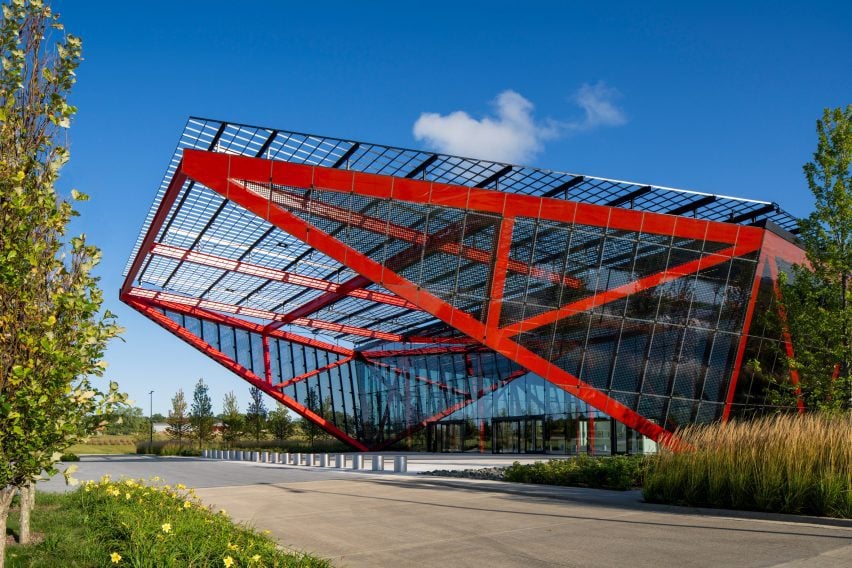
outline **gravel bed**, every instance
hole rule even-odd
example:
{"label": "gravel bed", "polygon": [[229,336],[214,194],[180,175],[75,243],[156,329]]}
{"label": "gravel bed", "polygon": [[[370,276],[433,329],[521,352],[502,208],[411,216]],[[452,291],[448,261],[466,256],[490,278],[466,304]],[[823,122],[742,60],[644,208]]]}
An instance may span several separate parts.
{"label": "gravel bed", "polygon": [[504,477],[505,467],[487,467],[487,468],[456,470],[436,470],[419,472],[419,475],[423,475],[447,477],[503,481]]}

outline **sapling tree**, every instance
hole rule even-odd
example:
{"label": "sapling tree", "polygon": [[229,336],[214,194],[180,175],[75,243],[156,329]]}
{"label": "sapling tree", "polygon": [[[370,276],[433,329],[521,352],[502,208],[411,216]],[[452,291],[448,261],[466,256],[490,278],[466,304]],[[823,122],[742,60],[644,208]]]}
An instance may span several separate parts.
{"label": "sapling tree", "polygon": [[292,418],[286,408],[279,406],[270,412],[267,421],[268,430],[272,435],[274,439],[281,441],[288,439],[293,435],[295,426]]}
{"label": "sapling tree", "polygon": [[252,386],[249,390],[250,394],[250,399],[246,414],[246,424],[247,428],[254,437],[256,442],[259,442],[265,428],[268,412],[265,404],[263,391],[256,387]]}
{"label": "sapling tree", "polygon": [[166,432],[169,437],[177,441],[179,448],[182,448],[183,440],[189,436],[191,428],[190,421],[187,411],[187,405],[183,389],[179,389],[171,400],[172,406],[166,419],[167,425]]}
{"label": "sapling tree", "polygon": [[237,400],[235,393],[232,391],[226,394],[223,401],[223,407],[221,416],[222,428],[222,438],[228,448],[231,448],[235,442],[239,440],[243,434],[245,421],[243,415],[240,413]]}
{"label": "sapling tree", "polygon": [[[61,451],[107,423],[106,417],[125,400],[116,383],[100,384],[105,368],[103,356],[108,340],[121,333],[113,315],[102,309],[103,297],[92,271],[100,259],[100,250],[86,242],[85,235],[67,237],[67,225],[76,213],[70,201],[56,192],[59,170],[68,161],[67,129],[76,110],[67,100],[81,56],[81,39],[64,32],[56,14],[39,0],[15,0],[3,5],[0,26],[0,251],[0,536],[4,536],[11,497],[19,488],[28,487],[45,471],[54,475]],[[25,517],[32,499],[27,495],[21,502]],[[72,189],[71,200],[86,200],[87,196]],[[0,567],[3,563],[5,538],[0,538]],[[25,518],[21,537],[24,541],[29,530]],[[64,472],[70,478],[72,466]]]}
{"label": "sapling tree", "polygon": [[211,438],[213,433],[214,417],[212,406],[212,401],[209,395],[209,388],[200,378],[195,387],[193,395],[193,401],[190,414],[190,424],[192,433],[198,441],[200,449],[205,442]]}

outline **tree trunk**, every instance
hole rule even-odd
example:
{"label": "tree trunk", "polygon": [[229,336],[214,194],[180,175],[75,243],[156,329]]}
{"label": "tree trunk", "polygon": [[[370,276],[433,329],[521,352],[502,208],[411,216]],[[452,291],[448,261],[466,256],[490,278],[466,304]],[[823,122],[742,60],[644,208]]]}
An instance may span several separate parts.
{"label": "tree trunk", "polygon": [[0,568],[4,568],[5,562],[6,532],[8,515],[12,499],[16,492],[17,488],[13,486],[8,486],[0,489]]}
{"label": "tree trunk", "polygon": [[31,514],[35,500],[35,482],[29,481],[20,488],[20,521],[19,544],[29,544],[31,541],[31,532],[30,528],[31,522]]}

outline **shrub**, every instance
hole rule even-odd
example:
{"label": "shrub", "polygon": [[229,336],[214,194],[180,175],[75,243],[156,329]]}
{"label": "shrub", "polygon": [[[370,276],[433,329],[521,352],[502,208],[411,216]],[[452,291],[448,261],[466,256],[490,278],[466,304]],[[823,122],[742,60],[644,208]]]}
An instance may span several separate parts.
{"label": "shrub", "polygon": [[744,509],[785,513],[852,517],[852,415],[835,417],[811,414],[807,415],[782,415],[756,420],[704,426],[690,426],[678,431],[677,435],[690,449],[674,452],[665,449],[657,456],[650,459],[644,484],[644,496],[647,501],[709,507]]}
{"label": "shrub", "polygon": [[141,441],[136,443],[136,454],[151,454],[165,456],[200,456],[202,451],[197,448],[187,444],[182,445],[173,441],[156,440],[151,444],[147,441]]}
{"label": "shrub", "polygon": [[645,456],[628,456],[596,457],[583,455],[575,458],[552,460],[523,465],[516,461],[504,471],[504,479],[508,481],[527,483],[627,490],[641,485]]}
{"label": "shrub", "polygon": [[60,458],[61,463],[62,462],[79,462],[80,460],[79,456],[71,452],[66,452],[68,453],[63,453]]}

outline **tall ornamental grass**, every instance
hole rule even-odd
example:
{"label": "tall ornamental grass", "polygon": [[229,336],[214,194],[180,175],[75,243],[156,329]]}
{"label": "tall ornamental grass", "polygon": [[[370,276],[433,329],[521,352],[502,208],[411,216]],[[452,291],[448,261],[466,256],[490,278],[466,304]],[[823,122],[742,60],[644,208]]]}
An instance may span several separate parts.
{"label": "tall ornamental grass", "polygon": [[679,430],[677,436],[690,448],[677,451],[664,450],[648,463],[643,490],[646,501],[685,505],[852,518],[852,415],[833,417],[816,414],[802,415],[781,415],[754,420],[702,426],[692,425]]}

